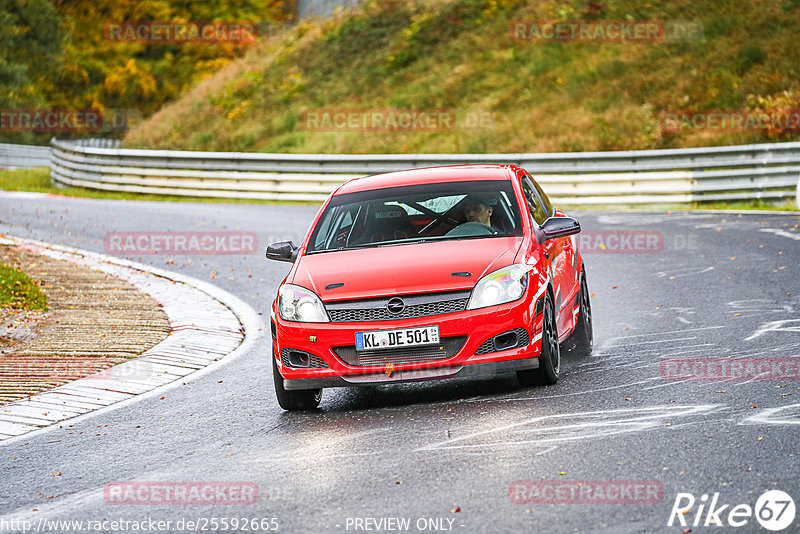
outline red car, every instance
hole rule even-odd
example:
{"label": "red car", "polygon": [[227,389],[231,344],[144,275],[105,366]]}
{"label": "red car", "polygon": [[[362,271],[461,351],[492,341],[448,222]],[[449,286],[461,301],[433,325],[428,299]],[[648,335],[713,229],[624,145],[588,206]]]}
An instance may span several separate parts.
{"label": "red car", "polygon": [[469,165],[409,170],[354,179],[340,186],[320,208],[303,243],[298,248],[290,242],[275,243],[267,249],[267,258],[294,263],[281,285],[271,313],[274,385],[280,406],[287,410],[314,409],[320,404],[322,388],[366,385],[516,372],[522,386],[555,384],[561,368],[561,343],[570,338],[570,349],[587,354],[592,350],[591,308],[582,258],[571,235],[581,232],[578,221],[554,209],[545,193],[524,169],[515,165]]}

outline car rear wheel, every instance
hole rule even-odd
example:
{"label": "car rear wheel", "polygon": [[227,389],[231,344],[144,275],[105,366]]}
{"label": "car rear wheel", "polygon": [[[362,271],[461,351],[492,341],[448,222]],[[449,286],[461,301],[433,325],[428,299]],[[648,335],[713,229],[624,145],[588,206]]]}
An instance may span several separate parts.
{"label": "car rear wheel", "polygon": [[537,385],[552,385],[558,381],[560,370],[560,353],[553,301],[549,293],[545,294],[544,315],[541,342],[541,352],[539,358],[539,368],[526,370],[516,372],[521,385],[527,387]]}
{"label": "car rear wheel", "polygon": [[311,410],[317,408],[320,404],[322,393],[322,389],[303,390],[285,390],[283,383],[283,378],[278,369],[274,354],[272,360],[274,386],[278,402],[281,408],[288,411]]}
{"label": "car rear wheel", "polygon": [[593,349],[593,329],[590,298],[585,272],[583,270],[581,276],[579,315],[575,330],[571,335],[566,346],[570,347],[569,352],[578,356],[586,356],[590,355]]}

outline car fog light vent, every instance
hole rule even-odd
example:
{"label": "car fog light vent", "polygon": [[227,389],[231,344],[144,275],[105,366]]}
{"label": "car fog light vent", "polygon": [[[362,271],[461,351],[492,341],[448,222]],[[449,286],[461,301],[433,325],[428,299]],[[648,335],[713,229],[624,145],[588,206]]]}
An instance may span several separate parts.
{"label": "car fog light vent", "polygon": [[526,329],[522,328],[518,328],[495,336],[485,341],[475,352],[476,355],[491,353],[526,346],[529,344],[530,337]]}
{"label": "car fog light vent", "polygon": [[504,350],[518,346],[517,345],[517,333],[514,331],[495,336],[494,340],[495,350]]}
{"label": "car fog light vent", "polygon": [[326,368],[329,366],[320,358],[312,354],[294,349],[285,348],[281,350],[281,360],[284,366],[299,368]]}

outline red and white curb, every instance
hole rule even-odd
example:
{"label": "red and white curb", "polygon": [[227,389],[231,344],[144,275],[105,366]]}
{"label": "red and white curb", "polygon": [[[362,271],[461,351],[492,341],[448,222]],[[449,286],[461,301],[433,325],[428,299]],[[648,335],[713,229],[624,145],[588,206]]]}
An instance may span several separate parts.
{"label": "red and white curb", "polygon": [[33,431],[57,427],[59,423],[103,409],[117,408],[119,403],[161,394],[167,389],[200,376],[250,349],[263,332],[263,321],[249,305],[224,290],[191,277],[126,260],[88,251],[3,235],[0,244],[12,245],[57,259],[87,266],[131,283],[161,304],[169,320],[171,332],[165,339],[136,358],[114,366],[104,371],[0,407],[0,442],[21,436]]}

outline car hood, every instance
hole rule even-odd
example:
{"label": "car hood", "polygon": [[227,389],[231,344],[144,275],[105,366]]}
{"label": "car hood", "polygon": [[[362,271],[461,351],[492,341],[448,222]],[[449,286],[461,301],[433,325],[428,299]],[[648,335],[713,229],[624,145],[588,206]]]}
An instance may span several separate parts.
{"label": "car hood", "polygon": [[[291,282],[312,290],[325,301],[333,301],[384,296],[394,294],[409,294],[470,289],[486,274],[512,263],[522,242],[522,237],[504,237],[499,238],[467,239],[389,246],[312,254],[301,257]],[[471,276],[454,276],[453,273],[471,273]],[[335,284],[344,284],[338,287],[325,288]]]}

